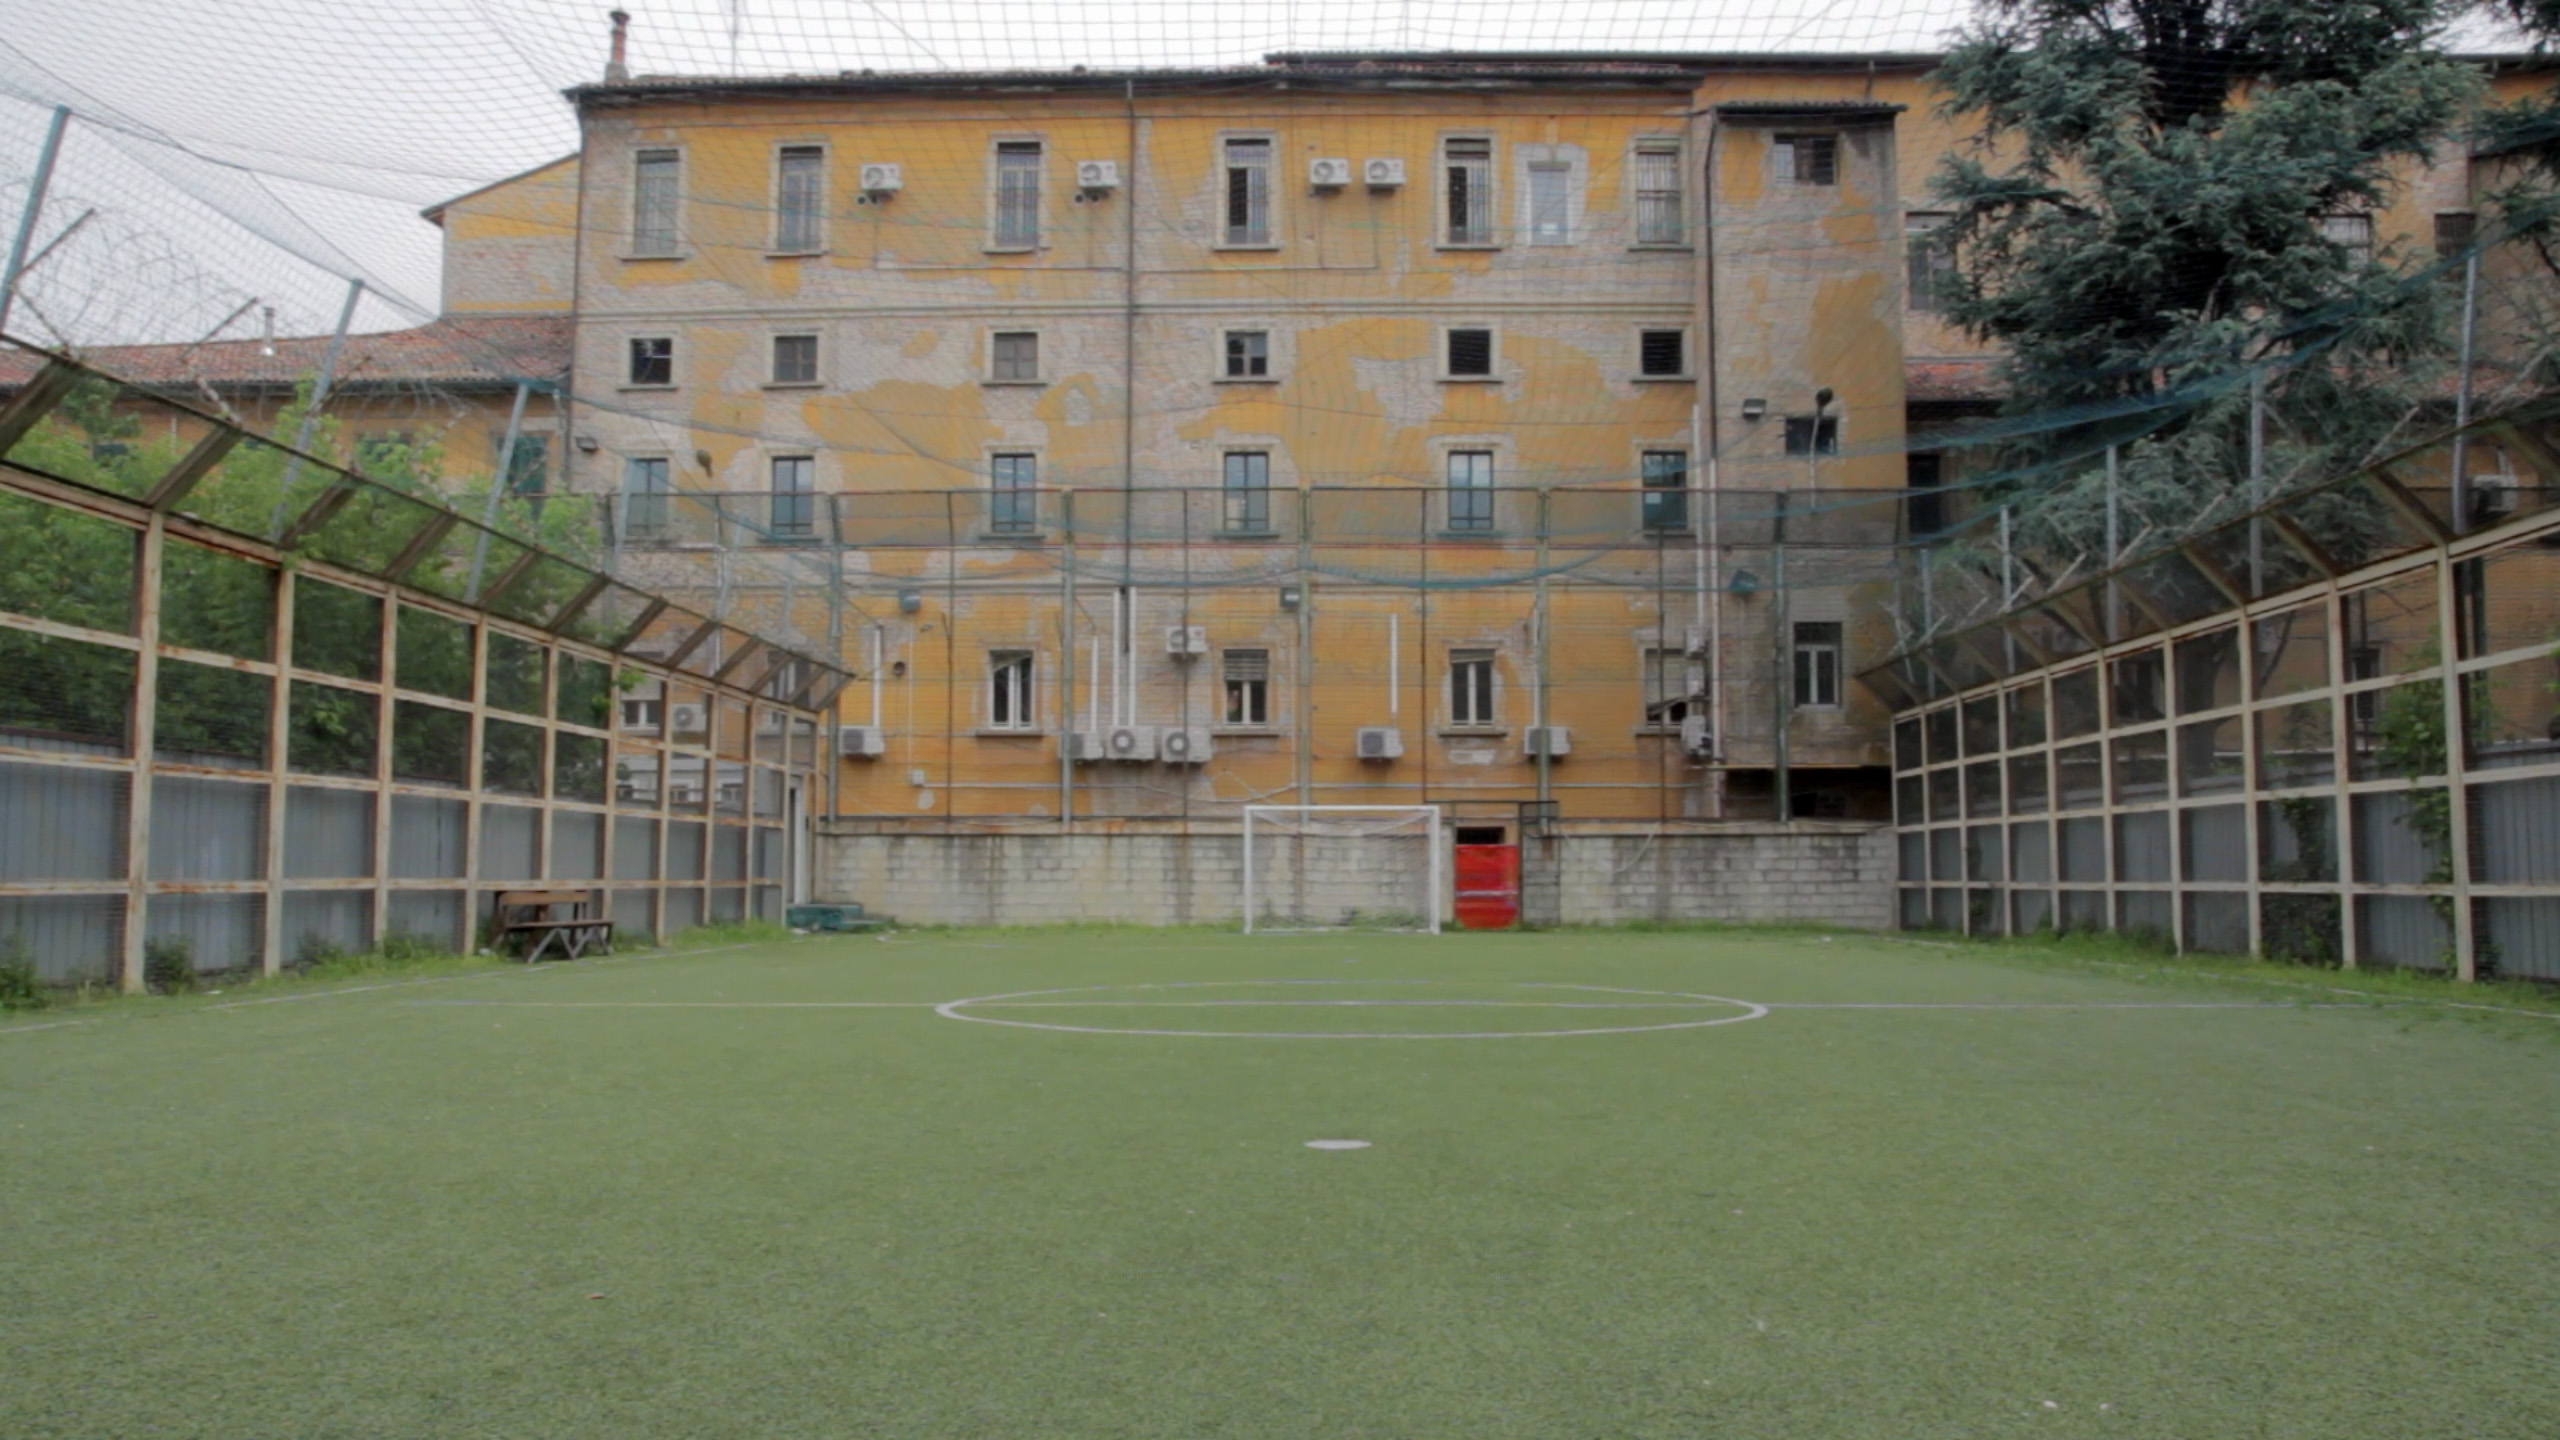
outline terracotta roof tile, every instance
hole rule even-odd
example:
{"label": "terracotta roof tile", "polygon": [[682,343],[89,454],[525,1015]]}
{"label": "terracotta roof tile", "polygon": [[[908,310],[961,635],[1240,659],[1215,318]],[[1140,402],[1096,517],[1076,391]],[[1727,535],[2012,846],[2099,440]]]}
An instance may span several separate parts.
{"label": "terracotta roof tile", "polygon": [[[572,350],[572,323],[567,315],[448,317],[408,330],[348,335],[334,384],[341,388],[395,385],[498,387],[524,380],[554,384],[566,382]],[[80,358],[107,373],[148,385],[193,385],[200,379],[219,388],[285,387],[317,372],[330,343],[328,335],[278,338],[269,354],[263,341],[242,340],[183,345],[110,346],[82,352]],[[0,350],[0,387],[22,384],[41,366],[41,357],[27,351]]]}

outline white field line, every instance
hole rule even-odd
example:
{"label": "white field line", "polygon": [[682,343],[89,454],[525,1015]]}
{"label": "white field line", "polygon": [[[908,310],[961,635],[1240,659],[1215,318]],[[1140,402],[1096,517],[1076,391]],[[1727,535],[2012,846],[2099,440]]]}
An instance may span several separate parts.
{"label": "white field line", "polygon": [[799,1001],[582,1001],[441,999],[421,999],[398,1002],[406,1006],[423,1007],[605,1009],[821,1009],[936,1008],[937,1002]]}

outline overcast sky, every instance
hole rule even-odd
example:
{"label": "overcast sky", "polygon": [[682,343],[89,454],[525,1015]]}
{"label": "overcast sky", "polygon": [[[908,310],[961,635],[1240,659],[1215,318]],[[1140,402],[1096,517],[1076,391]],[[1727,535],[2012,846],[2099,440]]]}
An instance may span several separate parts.
{"label": "overcast sky", "polygon": [[[14,225],[51,104],[79,112],[39,238],[91,207],[100,212],[31,289],[52,319],[90,343],[144,326],[157,338],[193,338],[250,296],[278,306],[285,330],[327,329],[349,274],[362,274],[388,297],[360,312],[370,329],[417,322],[433,309],[437,292],[436,232],[416,216],[420,207],[570,151],[577,136],[562,88],[601,77],[610,0],[0,0],[0,221]],[[634,69],[647,74],[1251,63],[1283,49],[1604,49],[1889,51],[1939,48],[1966,12],[1963,0],[1258,0],[631,0]]]}

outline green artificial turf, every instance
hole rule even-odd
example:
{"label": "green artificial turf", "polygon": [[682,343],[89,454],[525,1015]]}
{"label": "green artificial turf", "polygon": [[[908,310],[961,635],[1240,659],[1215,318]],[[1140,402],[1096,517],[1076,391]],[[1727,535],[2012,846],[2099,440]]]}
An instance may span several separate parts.
{"label": "green artificial turf", "polygon": [[[0,1032],[0,1437],[281,1437],[1469,1437],[2535,1437],[2560,1435],[2560,1019],[2437,1004],[2422,986],[2362,999],[2313,974],[2212,973],[2084,947],[1970,947],[1807,932],[1251,938],[1201,932],[1058,930],[824,938],[556,966],[295,984],[8,1016]],[[962,1022],[934,1003],[1014,994],[959,1013],[1032,1024],[1221,1032],[1189,1038]],[[1561,1038],[1508,1032],[1733,1022]]]}

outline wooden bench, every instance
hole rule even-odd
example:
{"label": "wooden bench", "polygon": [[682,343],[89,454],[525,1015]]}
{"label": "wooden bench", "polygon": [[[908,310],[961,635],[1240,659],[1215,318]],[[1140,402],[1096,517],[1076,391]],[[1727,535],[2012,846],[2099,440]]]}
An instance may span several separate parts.
{"label": "wooden bench", "polygon": [[499,949],[522,944],[522,958],[529,964],[555,948],[560,959],[575,959],[592,950],[610,954],[614,925],[599,915],[601,892],[588,890],[510,890],[496,894],[493,912],[493,936]]}

